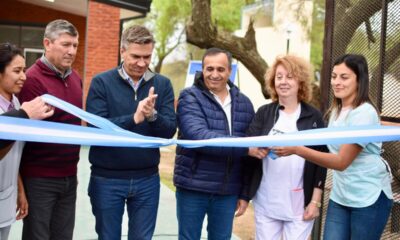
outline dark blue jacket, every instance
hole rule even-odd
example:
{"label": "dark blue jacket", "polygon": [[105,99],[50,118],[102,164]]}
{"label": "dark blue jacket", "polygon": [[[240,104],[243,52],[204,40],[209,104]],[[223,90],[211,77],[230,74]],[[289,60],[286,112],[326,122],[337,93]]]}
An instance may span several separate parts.
{"label": "dark blue jacket", "polygon": [[[247,155],[248,148],[209,147],[195,148],[185,148],[178,146],[176,152],[176,156],[174,174],[174,183],[176,187],[195,191],[225,195],[232,194],[239,194],[242,187],[242,167],[241,156]],[[177,113],[179,131],[178,138],[194,140],[207,139],[222,137],[230,137],[228,121],[226,116],[221,106],[215,99],[210,92],[205,86],[202,74],[197,74],[193,86],[182,91],[179,98]],[[253,105],[247,97],[240,92],[238,88],[229,82],[231,88],[230,93],[232,101],[231,115],[232,137],[244,137],[247,129],[254,115]]]}
{"label": "dark blue jacket", "polygon": [[[142,81],[136,93],[126,80],[123,79],[119,67],[94,76],[88,94],[86,107],[87,111],[102,117],[106,118],[122,128],[142,135],[166,138],[172,138],[176,131],[176,116],[174,110],[174,96],[172,86],[170,80],[163,76],[149,71],[146,72],[144,81]],[[100,147],[94,146],[90,148],[89,159],[92,165],[91,169],[93,175],[111,178],[139,178],[152,175],[158,172],[158,166],[160,158],[159,148],[110,147]],[[133,116],[140,101],[148,96],[150,86],[154,86],[155,92],[158,96],[156,100],[155,107],[158,112],[158,117],[156,121],[152,122],[145,121],[136,125],[133,120]]]}

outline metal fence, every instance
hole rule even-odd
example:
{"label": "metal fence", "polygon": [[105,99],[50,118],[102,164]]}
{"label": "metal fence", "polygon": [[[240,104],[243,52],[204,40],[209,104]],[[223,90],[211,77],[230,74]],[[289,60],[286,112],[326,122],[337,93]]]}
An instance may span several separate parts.
{"label": "metal fence", "polygon": [[[326,0],[326,8],[324,52],[321,86],[321,109],[325,112],[330,104],[332,97],[330,86],[330,77],[333,61],[339,56],[345,53],[353,53],[362,54],[367,58],[370,72],[370,96],[380,111],[382,120],[400,123],[400,117],[400,13],[400,0]],[[390,164],[394,177],[392,185],[394,194],[394,203],[390,218],[381,239],[400,239],[400,142],[390,142],[383,145],[384,151],[382,155]],[[319,231],[321,240],[326,213],[326,209],[332,184],[330,171],[326,183],[323,212]]]}

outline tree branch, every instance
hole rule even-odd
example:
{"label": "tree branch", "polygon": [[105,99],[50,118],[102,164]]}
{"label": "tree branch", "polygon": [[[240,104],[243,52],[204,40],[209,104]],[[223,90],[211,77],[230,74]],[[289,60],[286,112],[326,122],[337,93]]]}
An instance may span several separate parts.
{"label": "tree branch", "polygon": [[376,38],[374,37],[372,29],[370,20],[368,19],[369,20],[365,21],[367,36],[368,41],[368,45],[370,45],[370,43],[374,43],[376,42]]}
{"label": "tree branch", "polygon": [[250,22],[248,29],[244,37],[238,37],[229,32],[218,29],[216,25],[212,23],[211,16],[211,9],[210,0],[192,0],[192,15],[187,24],[186,30],[187,42],[202,48],[218,47],[227,50],[232,53],[232,56],[240,61],[248,69],[261,85],[263,94],[267,99],[269,96],[265,89],[264,75],[268,67],[267,64],[257,51],[257,47],[255,35],[255,31],[253,25],[253,21]]}
{"label": "tree branch", "polygon": [[[385,54],[386,58],[385,59],[384,72],[386,73],[389,68],[399,59],[400,55],[398,54],[400,51],[400,42],[397,42],[397,43],[388,49],[387,50]],[[379,69],[380,69],[381,65],[379,65],[372,71],[371,77],[371,81],[370,86],[377,86],[379,81],[383,81],[382,77],[379,74],[381,73]],[[377,98],[376,94],[381,94],[373,92],[373,96],[371,96],[375,99]]]}
{"label": "tree branch", "polygon": [[[336,40],[333,40],[337,43],[333,52],[333,58],[335,59],[339,56],[345,53],[348,46],[354,34],[358,28],[362,23],[366,21],[370,18],[377,12],[382,9],[382,0],[361,0],[346,10],[345,14],[342,12],[338,12],[334,15],[338,16],[342,16],[339,19],[335,20],[337,24],[335,25],[334,34],[334,38],[336,39],[340,37],[340,41]],[[344,8],[338,8],[337,11],[343,11]],[[345,3],[348,0],[344,0]],[[368,5],[368,8],[364,7]],[[389,0],[390,2],[394,0]]]}

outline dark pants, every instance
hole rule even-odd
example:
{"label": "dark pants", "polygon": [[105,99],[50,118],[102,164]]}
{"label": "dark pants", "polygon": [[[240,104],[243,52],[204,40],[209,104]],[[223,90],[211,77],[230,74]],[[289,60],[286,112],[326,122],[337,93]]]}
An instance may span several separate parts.
{"label": "dark pants", "polygon": [[76,193],[77,185],[77,176],[70,176],[72,177],[52,178],[24,178],[24,185],[27,198],[29,205],[29,215],[24,219],[22,240],[71,240],[73,237],[73,232],[75,220]]}

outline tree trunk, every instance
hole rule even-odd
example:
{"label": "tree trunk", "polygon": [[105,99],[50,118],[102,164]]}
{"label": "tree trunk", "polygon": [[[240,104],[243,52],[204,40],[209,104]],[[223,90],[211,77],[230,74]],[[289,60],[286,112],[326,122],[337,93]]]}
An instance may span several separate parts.
{"label": "tree trunk", "polygon": [[156,67],[155,65],[154,71],[157,73],[161,73],[162,65],[165,58],[166,57],[160,57],[158,61]]}
{"label": "tree trunk", "polygon": [[255,31],[253,26],[253,22],[250,23],[246,34],[243,38],[235,36],[231,33],[218,29],[217,26],[212,23],[211,16],[211,9],[210,0],[192,0],[192,15],[186,26],[186,30],[187,42],[202,48],[218,47],[219,48],[224,49],[232,53],[232,56],[238,60],[248,69],[261,85],[261,89],[265,97],[269,99],[269,95],[265,89],[265,83],[264,76],[268,66],[267,64],[257,51],[257,46],[255,38]]}
{"label": "tree trunk", "polygon": [[[269,95],[265,89],[265,85],[264,76],[268,66],[257,51],[257,46],[255,38],[255,31],[253,26],[253,22],[250,22],[245,37],[241,38],[235,36],[228,32],[218,29],[216,25],[212,23],[211,16],[211,0],[192,0],[192,15],[186,26],[186,30],[187,42],[202,48],[218,47],[230,51],[234,58],[238,59],[252,74],[260,84],[265,97],[269,99]],[[351,7],[351,1],[347,0],[338,0],[338,4],[335,22],[336,22],[334,33],[335,48],[332,55],[333,59],[345,53],[348,46],[355,32],[362,23],[367,21],[377,12],[382,8],[381,0],[361,0]],[[367,8],[364,6],[370,6]]]}
{"label": "tree trunk", "polygon": [[[387,50],[385,54],[386,58],[384,64],[384,68],[383,70],[385,74],[389,68],[397,61],[400,56],[398,54],[400,51],[400,42],[397,42],[397,43]],[[377,66],[373,71],[370,71],[371,80],[370,85],[371,88],[376,88],[381,81],[383,85],[383,80],[381,76],[379,75],[381,74],[380,69],[381,66]],[[375,91],[373,91],[371,95],[371,96],[374,101],[378,102],[378,96],[382,93]]]}

